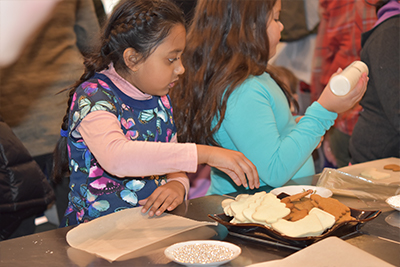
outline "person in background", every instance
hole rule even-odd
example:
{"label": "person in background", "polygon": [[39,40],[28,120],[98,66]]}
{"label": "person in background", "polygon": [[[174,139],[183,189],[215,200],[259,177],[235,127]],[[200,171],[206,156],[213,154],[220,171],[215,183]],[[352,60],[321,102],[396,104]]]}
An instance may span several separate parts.
{"label": "person in background", "polygon": [[47,209],[55,200],[55,196],[52,188],[46,177],[17,136],[12,131],[0,116],[0,211],[0,240],[5,240],[31,234],[35,232],[35,218]]}
{"label": "person in background", "polygon": [[[84,70],[83,61],[83,55],[90,52],[92,43],[98,36],[100,28],[93,4],[93,0],[63,0],[55,1],[55,5],[46,21],[38,28],[24,48],[19,58],[12,64],[0,70],[1,89],[0,106],[0,113],[6,122],[28,150],[45,174],[49,179],[52,167],[52,153],[59,137],[59,121],[63,117],[65,110],[63,106],[65,95],[58,92],[71,85],[80,77]],[[67,204],[68,183],[54,185],[57,197],[57,210],[60,218],[64,212]],[[29,1],[14,1],[24,3]]]}
{"label": "person in background", "polygon": [[[207,1],[200,0],[196,6],[193,21],[188,31],[187,44],[183,60],[186,71],[172,92],[171,97],[174,108],[179,140],[183,142],[193,142],[218,146],[242,152],[257,168],[261,186],[268,185],[272,187],[281,186],[290,180],[315,174],[311,153],[318,146],[321,138],[333,123],[338,114],[348,109],[361,99],[366,87],[367,75],[363,74],[354,90],[345,97],[336,97],[327,86],[319,99],[310,106],[297,124],[290,110],[291,95],[281,81],[276,82],[266,71],[269,59],[275,54],[283,26],[279,20],[281,0],[248,1],[234,0]],[[207,194],[223,194],[235,192],[248,192],[247,188],[237,186],[222,171],[212,168],[211,177],[211,185]]]}
{"label": "person in background", "polygon": [[0,1],[0,69],[13,63],[17,60],[26,44],[35,32],[49,17],[54,7],[59,0],[49,1],[32,0],[28,1]]}
{"label": "person in background", "polygon": [[[320,22],[315,47],[315,51],[312,64],[311,95],[311,101],[316,101],[328,83],[332,73],[339,68],[343,69],[356,60],[360,60],[361,40],[361,34],[366,31],[372,28],[376,20],[374,9],[363,0],[353,0],[349,1],[335,0],[319,0],[320,16]],[[348,165],[350,161],[349,144],[350,137],[361,110],[360,104],[356,103],[352,108],[345,112],[339,114],[334,126],[327,132],[322,146],[323,154],[325,158],[325,166],[334,167],[343,167]]]}
{"label": "person in background", "polygon": [[94,7],[96,15],[97,16],[100,27],[104,27],[103,26],[107,18],[107,15],[104,8],[103,2],[100,0],[93,0]]}
{"label": "person in background", "polygon": [[239,152],[203,145],[176,143],[176,130],[172,112],[172,108],[168,93],[185,70],[180,59],[185,48],[186,38],[185,22],[181,11],[173,2],[161,0],[126,0],[115,7],[102,33],[98,50],[85,59],[86,71],[69,92],[68,107],[61,126],[61,137],[55,151],[54,180],[62,179],[67,172],[70,176],[70,186],[69,203],[61,226],[75,225],[87,221],[124,209],[143,205],[142,213],[148,212],[149,216],[160,215],[166,210],[171,211],[182,202],[187,194],[189,182],[185,172],[195,172],[198,164],[208,164],[228,174],[237,186],[247,186],[254,188],[259,186],[257,171],[254,165]]}
{"label": "person in background", "polygon": [[366,63],[369,68],[369,74],[370,80],[368,84],[367,90],[360,102],[362,109],[350,140],[351,163],[354,164],[383,158],[394,157],[400,158],[400,57],[400,5],[399,1],[393,0],[380,0],[376,5],[377,22],[370,31],[363,33],[362,40],[361,60]]}
{"label": "person in background", "polygon": [[106,10],[104,8],[103,2],[100,0],[93,0],[94,10],[96,12],[96,16],[99,23],[100,27],[103,27],[105,22],[106,22],[107,18]]}

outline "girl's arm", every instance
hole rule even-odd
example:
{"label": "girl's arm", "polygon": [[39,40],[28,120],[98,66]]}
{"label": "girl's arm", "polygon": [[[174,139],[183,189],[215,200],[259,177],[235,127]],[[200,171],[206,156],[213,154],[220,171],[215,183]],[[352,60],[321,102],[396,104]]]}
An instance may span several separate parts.
{"label": "girl's arm", "polygon": [[[291,116],[289,108],[286,114],[281,114],[285,109],[278,107],[287,105],[285,97],[281,102],[270,102],[267,96],[261,91],[248,90],[247,92],[242,94],[236,99],[228,104],[227,110],[223,124],[223,128],[230,141],[223,140],[219,140],[224,147],[232,145],[256,165],[261,180],[266,184],[273,187],[277,187],[281,186],[291,179],[309,158],[312,152],[317,146],[325,131],[330,128],[336,118],[336,114],[330,114],[319,105],[315,103],[308,109],[306,114],[297,124]],[[308,175],[314,174],[310,172]]]}
{"label": "girl's arm", "polygon": [[182,148],[181,145],[174,142],[168,143],[152,142],[130,141],[123,134],[118,121],[114,115],[105,111],[97,111],[89,114],[83,119],[78,129],[90,150],[104,169],[111,173],[121,177],[126,176],[145,176],[157,174],[167,174],[167,183],[159,187],[147,198],[140,201],[139,204],[143,205],[142,212],[146,213],[149,209],[149,216],[160,215],[166,210],[172,210],[182,203],[189,190],[189,181],[185,173],[181,172],[169,173],[183,168],[186,171],[196,170],[197,166],[197,153],[195,145],[189,144]]}
{"label": "girl's arm", "polygon": [[314,173],[314,166],[309,159],[313,150],[317,147],[323,135],[333,124],[337,116],[336,112],[342,112],[352,107],[361,97],[365,90],[366,78],[365,74],[360,80],[355,90],[344,97],[334,96],[327,87],[318,102],[314,102],[307,110],[305,116],[296,124],[291,113],[286,99],[275,83],[262,77],[263,81],[255,80],[234,91],[230,97],[221,132],[228,136],[229,141],[221,140],[222,146],[239,150],[251,161],[256,165],[260,178],[265,183],[273,187],[281,186],[289,180],[307,163],[307,166],[300,175],[310,175]]}
{"label": "girl's arm", "polygon": [[77,129],[79,131],[88,147],[97,160],[105,170],[119,177],[136,176],[163,175],[167,173],[182,172],[195,172],[197,169],[197,149],[195,144],[186,144],[136,141],[127,140],[121,129],[120,123],[114,115],[106,111],[96,111],[88,114],[82,121]]}
{"label": "girl's arm", "polygon": [[162,175],[167,173],[186,172],[196,172],[198,164],[207,164],[223,171],[238,185],[249,185],[250,188],[259,187],[259,183],[258,174],[256,168],[242,153],[221,148],[187,143],[183,144],[177,143],[165,143],[155,142],[133,141],[126,139],[120,127],[120,123],[114,115],[106,111],[96,111],[88,114],[79,125],[77,129],[79,131],[88,147],[97,160],[105,170],[119,177],[134,176]]}

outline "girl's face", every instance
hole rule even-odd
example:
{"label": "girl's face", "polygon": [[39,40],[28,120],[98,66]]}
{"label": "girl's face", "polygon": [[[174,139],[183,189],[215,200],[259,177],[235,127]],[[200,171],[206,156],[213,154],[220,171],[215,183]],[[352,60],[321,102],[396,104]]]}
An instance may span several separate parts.
{"label": "girl's face", "polygon": [[176,24],[171,30],[168,36],[164,40],[146,60],[135,65],[134,73],[127,79],[137,88],[147,94],[161,96],[168,94],[169,90],[175,85],[178,80],[178,76],[184,73],[185,70],[181,61],[181,56],[186,44],[186,31],[184,26],[180,24]]}
{"label": "girl's face", "polygon": [[269,40],[270,53],[269,58],[271,58],[275,55],[277,46],[281,37],[281,32],[284,28],[283,24],[279,21],[279,19],[281,8],[281,0],[278,0],[275,4],[271,13],[271,16],[267,25],[267,33]]}

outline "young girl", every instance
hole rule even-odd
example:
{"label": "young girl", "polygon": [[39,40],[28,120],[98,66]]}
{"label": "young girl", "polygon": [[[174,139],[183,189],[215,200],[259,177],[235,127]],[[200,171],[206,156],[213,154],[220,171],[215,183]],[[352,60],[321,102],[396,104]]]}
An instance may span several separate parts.
{"label": "young girl", "polygon": [[[362,96],[365,91],[367,80],[366,74],[360,79],[355,89],[346,96],[340,97],[333,95],[327,87],[317,102],[312,104],[297,124],[289,106],[291,102],[290,92],[277,84],[266,71],[268,61],[275,53],[283,26],[279,20],[281,0],[246,1],[238,0],[199,0],[195,10],[194,18],[188,31],[187,44],[183,61],[186,71],[177,87],[171,92],[175,113],[179,140],[219,146],[241,152],[256,165],[260,179],[260,184],[274,187],[283,186],[288,180],[315,174],[311,153],[316,148],[324,134],[333,124],[337,114],[351,108]],[[207,194],[221,194],[246,191],[230,181],[226,175],[212,167],[211,184]]]}
{"label": "young girl", "polygon": [[182,15],[179,9],[169,1],[161,0],[135,0],[122,2],[114,10],[101,36],[101,46],[97,54],[85,60],[86,71],[69,93],[68,109],[62,125],[61,138],[55,153],[55,167],[54,178],[59,180],[68,170],[69,159],[70,185],[69,204],[61,226],[78,224],[123,209],[143,205],[143,212],[149,211],[150,216],[159,215],[166,210],[171,210],[181,203],[188,191],[188,179],[184,172],[195,172],[198,164],[206,163],[228,174],[238,186],[259,187],[257,172],[252,163],[241,154],[224,149],[192,144],[175,144],[176,133],[168,91],[173,87],[184,70],[180,58],[185,47],[186,32]]}

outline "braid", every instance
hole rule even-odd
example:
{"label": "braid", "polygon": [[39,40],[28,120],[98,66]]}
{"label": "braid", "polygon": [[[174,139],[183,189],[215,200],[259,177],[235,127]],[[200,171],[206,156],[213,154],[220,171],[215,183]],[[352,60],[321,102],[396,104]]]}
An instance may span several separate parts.
{"label": "braid", "polygon": [[[108,68],[108,61],[104,59],[104,53],[100,52],[100,53],[90,55],[84,60],[85,70],[81,77],[69,90],[68,95],[67,107],[66,112],[63,118],[61,126],[61,130],[68,131],[69,121],[69,112],[71,107],[73,96],[75,92],[79,85],[93,76],[96,72]],[[55,149],[53,153],[54,160],[53,161],[53,170],[52,175],[53,181],[57,184],[61,182],[64,176],[69,175],[69,167],[67,145],[67,137],[61,136],[58,141]],[[104,46],[100,49],[104,51]]]}
{"label": "braid", "polygon": [[117,33],[121,33],[126,32],[134,28],[141,30],[149,26],[152,22],[154,18],[154,17],[158,15],[151,9],[147,11],[139,11],[126,18],[122,18],[118,20],[117,20],[115,24],[118,29]]}

